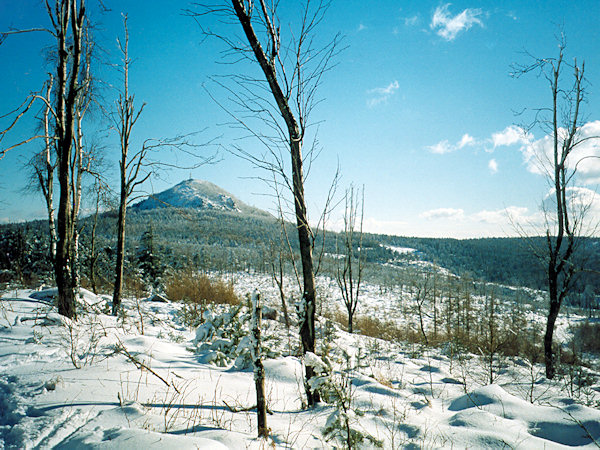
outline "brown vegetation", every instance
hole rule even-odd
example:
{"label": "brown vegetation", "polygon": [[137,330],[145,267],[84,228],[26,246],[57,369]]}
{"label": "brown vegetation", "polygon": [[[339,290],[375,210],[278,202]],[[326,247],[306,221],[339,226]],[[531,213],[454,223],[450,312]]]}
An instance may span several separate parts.
{"label": "brown vegetation", "polygon": [[165,285],[165,293],[168,298],[173,301],[182,301],[195,304],[201,304],[205,302],[211,303],[222,304],[236,305],[240,304],[240,299],[234,291],[232,283],[227,283],[220,279],[214,278],[212,279],[205,275],[200,274],[190,269],[175,272],[167,278]]}

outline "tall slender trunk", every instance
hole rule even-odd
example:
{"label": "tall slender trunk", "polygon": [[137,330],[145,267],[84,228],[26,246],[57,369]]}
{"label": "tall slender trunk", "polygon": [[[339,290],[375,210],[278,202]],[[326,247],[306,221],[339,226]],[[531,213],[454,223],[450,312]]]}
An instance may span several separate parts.
{"label": "tall slender trunk", "polygon": [[267,411],[265,391],[265,372],[261,352],[261,330],[262,308],[260,300],[260,292],[254,291],[252,295],[252,357],[254,368],[254,374],[257,402],[257,414],[258,436],[264,438],[268,437],[267,418],[266,410]]}
{"label": "tall slender trunk", "polygon": [[553,277],[552,274],[552,269],[550,269],[549,292],[549,310],[547,319],[546,330],[544,337],[544,352],[546,377],[549,379],[554,379],[556,369],[555,362],[555,357],[553,349],[553,334],[556,320],[560,310],[560,305],[557,282],[556,280],[557,276]]}
{"label": "tall slender trunk", "polygon": [[45,163],[44,161],[45,178],[40,169],[38,173],[39,181],[45,197],[48,217],[49,233],[49,254],[52,264],[55,265],[56,253],[56,241],[57,239],[56,232],[54,200],[54,172],[55,168],[52,163],[51,152],[53,144],[50,134],[50,103],[54,78],[51,74],[47,85],[46,98],[47,104],[44,110],[44,114],[43,118],[45,137]]}
{"label": "tall slender trunk", "polygon": [[122,188],[121,193],[121,199],[119,207],[118,221],[117,244],[115,280],[113,295],[113,304],[112,311],[113,315],[116,315],[120,307],[121,301],[123,280],[124,266],[125,240],[126,201],[125,193],[125,189]]}
{"label": "tall slender trunk", "polygon": [[[293,181],[293,192],[295,199],[295,210],[303,277],[303,306],[304,316],[301,320],[300,335],[303,347],[303,354],[310,352],[315,353],[315,326],[316,304],[316,295],[312,251],[312,243],[304,196],[303,175],[301,148],[301,143],[297,135],[290,136],[291,146]],[[320,395],[309,388],[308,381],[315,375],[312,367],[306,366],[306,386],[307,402],[311,406],[320,401]]]}
{"label": "tall slender trunk", "polygon": [[98,189],[96,203],[96,207],[94,217],[92,225],[91,236],[90,256],[89,267],[89,275],[91,287],[94,294],[98,293],[96,277],[96,265],[98,258],[96,246],[96,232],[97,228],[98,220],[100,197],[100,192]]}
{"label": "tall slender trunk", "polygon": [[[231,0],[234,11],[242,27],[258,63],[262,70],[281,116],[287,127],[292,170],[294,203],[303,277],[303,291],[302,302],[303,316],[301,320],[300,334],[303,348],[303,354],[315,351],[315,324],[316,302],[315,286],[312,251],[312,241],[304,194],[304,186],[302,152],[302,144],[303,136],[298,122],[290,106],[288,97],[284,94],[277,78],[277,72],[274,64],[278,50],[275,45],[271,50],[270,58],[268,58],[253,28],[251,17],[242,0]],[[320,400],[318,392],[311,392],[308,381],[315,375],[312,367],[306,365],[305,387],[308,405],[312,406]],[[274,37],[278,32],[274,28],[267,14],[265,4],[261,1],[264,18],[270,28],[270,32]]]}

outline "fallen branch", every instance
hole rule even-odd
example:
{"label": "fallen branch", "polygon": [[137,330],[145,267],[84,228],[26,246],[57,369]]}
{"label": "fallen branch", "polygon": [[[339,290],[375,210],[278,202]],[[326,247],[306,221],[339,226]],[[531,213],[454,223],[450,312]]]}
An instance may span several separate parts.
{"label": "fallen branch", "polygon": [[[234,413],[245,412],[249,412],[255,410],[256,410],[257,406],[255,405],[248,407],[238,407],[238,408],[230,406],[228,403],[223,400],[223,403],[227,408],[230,412]],[[273,415],[273,411],[268,408],[267,407],[267,412],[269,415]]]}
{"label": "fallen branch", "polygon": [[135,356],[128,352],[128,351],[120,340],[116,339],[119,341],[119,346],[115,349],[117,353],[121,354],[128,358],[138,369],[144,369],[156,377],[163,382],[166,386],[171,387],[179,394],[181,394],[177,388],[174,383],[170,383],[161,376],[147,365],[141,361]]}

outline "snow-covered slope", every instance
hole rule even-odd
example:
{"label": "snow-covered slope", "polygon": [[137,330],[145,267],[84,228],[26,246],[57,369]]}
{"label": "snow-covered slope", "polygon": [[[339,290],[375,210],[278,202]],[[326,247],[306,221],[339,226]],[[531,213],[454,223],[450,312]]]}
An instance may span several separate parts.
{"label": "snow-covered slope", "polygon": [[[348,411],[324,402],[312,409],[303,408],[302,359],[298,357],[298,337],[293,330],[289,335],[282,323],[274,320],[264,320],[263,337],[272,354],[265,362],[270,437],[267,443],[256,438],[255,400],[253,371],[224,357],[225,348],[235,348],[228,332],[196,333],[181,324],[181,304],[124,299],[125,314],[118,318],[103,313],[107,299],[84,291],[77,323],[59,316],[50,300],[55,290],[5,292],[0,301],[0,448],[122,449],[319,448],[344,447],[343,435],[326,433],[327,426],[346,416],[353,431],[372,438],[364,440],[357,448],[373,448],[376,442],[384,448],[514,448],[531,449],[596,448],[600,440],[600,410],[585,405],[597,406],[598,384],[593,385],[588,395],[573,397],[560,381],[545,380],[538,367],[530,367],[508,359],[496,384],[484,383],[486,369],[476,355],[460,355],[348,334],[335,327],[319,338],[320,348],[325,341],[331,374],[327,376],[350,396]],[[267,278],[241,276],[244,293],[258,287],[267,301],[276,302],[278,294]],[[213,324],[227,309],[213,307],[204,317]]]}
{"label": "snow-covered slope", "polygon": [[227,211],[248,214],[268,215],[268,213],[256,208],[250,206],[244,203],[225,190],[214,184],[204,180],[188,179],[162,192],[152,195],[136,204],[132,208],[139,211],[165,207],[190,208],[204,210]]}

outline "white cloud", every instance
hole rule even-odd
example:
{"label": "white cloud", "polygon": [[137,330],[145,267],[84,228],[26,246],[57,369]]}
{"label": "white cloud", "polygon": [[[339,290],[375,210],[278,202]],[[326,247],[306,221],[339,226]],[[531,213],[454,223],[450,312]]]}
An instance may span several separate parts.
{"label": "white cloud", "polygon": [[[588,188],[573,186],[566,189],[567,204],[569,205],[572,217],[578,217],[583,214],[596,217],[596,221],[600,216],[600,197],[597,192]],[[556,202],[555,189],[550,189],[543,201],[543,207],[552,217],[555,213],[556,207]]]}
{"label": "white cloud", "polygon": [[370,90],[369,93],[373,94],[384,95],[390,95],[394,93],[399,87],[399,84],[396,80],[392,82],[388,85],[389,86],[376,88]]}
{"label": "white cloud", "polygon": [[438,154],[444,154],[452,152],[463,148],[469,146],[473,146],[477,144],[477,140],[468,134],[464,134],[460,140],[455,144],[450,144],[448,140],[441,141],[436,144],[427,147],[431,153]]}
{"label": "white cloud", "polygon": [[505,224],[516,218],[522,219],[523,218],[528,217],[528,208],[512,206],[507,208],[496,210],[483,210],[473,214],[471,217],[473,220],[490,224]]}
{"label": "white cloud", "polygon": [[475,139],[471,136],[468,134],[464,134],[459,142],[458,141],[457,146],[460,150],[466,146],[471,146],[475,144]]}
{"label": "white cloud", "polygon": [[438,220],[442,219],[447,220],[462,220],[464,217],[464,209],[446,208],[439,208],[437,209],[429,210],[424,212],[419,215],[422,218],[426,220]]}
{"label": "white cloud", "polygon": [[496,174],[498,171],[498,164],[496,160],[495,159],[491,159],[488,163],[488,167],[490,171],[492,174]]}
{"label": "white cloud", "polygon": [[[538,212],[530,212],[527,207],[515,206],[511,206],[501,209],[483,210],[467,214],[463,209],[449,208],[440,208],[423,212],[419,216],[423,221],[420,225],[422,230],[436,230],[427,234],[438,236],[473,237],[518,235],[522,232],[533,235],[539,233],[543,226],[543,216]],[[415,234],[420,234],[419,229]]]}
{"label": "white cloud", "polygon": [[395,80],[388,85],[384,87],[379,87],[366,91],[372,96],[367,102],[370,107],[376,106],[376,105],[387,101],[389,97],[395,94],[395,93],[399,88],[399,82]]}
{"label": "white cloud", "polygon": [[[577,169],[577,182],[585,185],[600,184],[600,120],[588,122],[581,126],[577,138],[580,142],[573,150],[566,162],[567,167],[571,170]],[[537,140],[532,139],[521,147],[521,151],[525,162],[530,172],[538,174],[544,174],[549,173],[553,166],[553,139],[552,135],[547,135]],[[562,145],[562,137],[566,135],[566,130],[560,127],[558,131],[559,141],[559,145]]]}
{"label": "white cloud", "polygon": [[[407,225],[407,223],[403,221],[399,221],[381,220],[371,217],[366,217],[363,224],[363,228],[366,232],[380,234],[401,234]],[[343,228],[343,220],[340,229],[341,231]]]}
{"label": "white cloud", "polygon": [[531,137],[526,131],[519,127],[512,125],[510,125],[500,132],[493,133],[491,138],[494,148],[502,146],[508,146],[518,144],[527,144],[531,141]]}
{"label": "white cloud", "polygon": [[482,14],[481,9],[467,8],[460,13],[454,16],[450,15],[449,8],[450,4],[447,4],[438,6],[434,12],[430,25],[431,30],[436,30],[437,34],[448,41],[454,40],[460,32],[470,29],[474,25],[479,25],[483,28],[483,23],[479,18]]}
{"label": "white cloud", "polygon": [[433,153],[436,154],[445,154],[454,151],[454,147],[453,146],[449,144],[448,140],[443,140],[445,141],[441,141],[434,145],[426,147]]}
{"label": "white cloud", "polygon": [[364,24],[360,23],[357,29],[358,33],[359,32],[366,30],[367,28]]}

